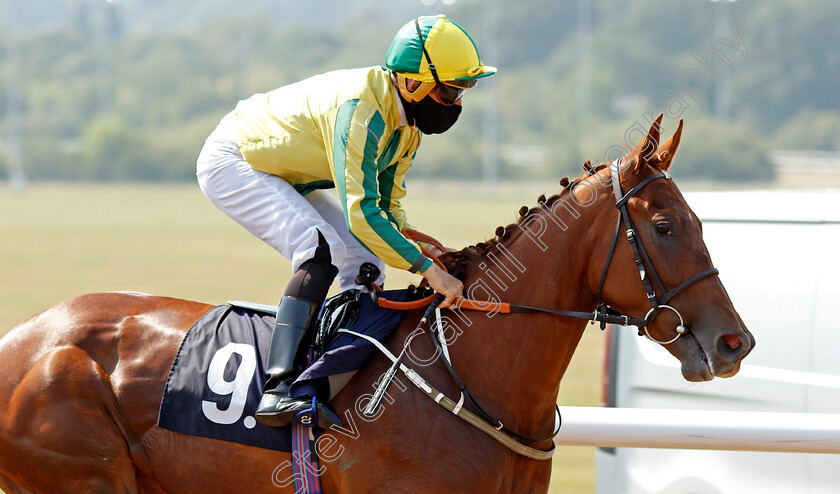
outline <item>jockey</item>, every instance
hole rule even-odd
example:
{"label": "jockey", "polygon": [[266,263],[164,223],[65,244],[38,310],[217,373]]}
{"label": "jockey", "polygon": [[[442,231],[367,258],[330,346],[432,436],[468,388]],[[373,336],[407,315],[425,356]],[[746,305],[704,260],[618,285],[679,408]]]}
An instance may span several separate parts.
{"label": "jockey", "polygon": [[[289,387],[300,372],[295,363],[309,342],[308,332],[336,277],[341,291],[356,287],[354,279],[362,264],[369,261],[381,269],[380,284],[384,281],[384,264],[422,274],[432,288],[447,297],[440,307],[448,307],[462,292],[463,284],[425,257],[416,243],[405,238],[400,230],[410,227],[400,201],[406,193],[404,178],[420,145],[421,135],[446,132],[460,115],[462,92],[497,69],[483,65],[469,35],[453,21],[442,15],[415,18],[400,29],[387,51],[387,65],[329,72],[243,100],[220,123],[206,141],[196,164],[199,187],[215,206],[292,261],[293,275],[279,303],[266,366],[268,377],[256,415],[260,422],[273,427],[290,424],[297,413],[311,407],[312,397],[289,397]],[[326,405],[318,403],[319,426],[326,428],[344,422]]]}

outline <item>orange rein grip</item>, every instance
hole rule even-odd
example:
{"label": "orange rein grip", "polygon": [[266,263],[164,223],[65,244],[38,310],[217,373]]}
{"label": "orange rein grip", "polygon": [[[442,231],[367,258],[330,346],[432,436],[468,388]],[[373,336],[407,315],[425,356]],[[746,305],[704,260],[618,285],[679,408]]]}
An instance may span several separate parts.
{"label": "orange rein grip", "polygon": [[377,302],[380,307],[399,310],[410,310],[422,308],[429,306],[435,298],[436,293],[435,293],[425,298],[414,301],[406,302],[398,302],[385,299],[381,297],[377,297]]}
{"label": "orange rein grip", "polygon": [[[427,297],[415,301],[405,302],[390,301],[381,297],[377,297],[377,303],[380,307],[401,310],[410,310],[427,307],[431,304],[437,293],[433,293]],[[421,251],[429,258],[445,271],[447,270],[444,264],[435,256],[428,251],[425,247],[421,247]],[[381,291],[380,287],[374,283],[373,286],[376,291]],[[434,242],[438,242],[436,240],[432,239]]]}
{"label": "orange rein grip", "polygon": [[[445,247],[437,239],[413,229],[407,228],[403,228],[401,231],[404,237],[412,241],[425,243],[433,246],[437,248],[442,252],[446,252]],[[434,256],[429,256],[421,245],[421,250],[423,250],[425,255],[434,259]]]}
{"label": "orange rein grip", "polygon": [[[487,312],[510,313],[510,304],[501,302],[491,302],[470,300],[460,297],[455,299],[452,309],[467,309]],[[377,302],[380,307],[399,310],[410,310],[424,308],[430,305],[437,294],[434,293],[429,296],[419,300],[407,302],[397,302],[378,297]],[[405,228],[401,231],[405,237],[416,242],[423,242],[438,248],[442,253],[447,251],[440,242],[432,237],[409,228]],[[421,251],[429,258],[445,271],[447,270],[444,264],[435,256],[429,252],[426,248],[421,246]],[[380,287],[374,283],[373,286],[375,290],[380,291]]]}
{"label": "orange rein grip", "polygon": [[[464,309],[507,314],[510,313],[510,303],[502,302],[495,302],[477,301],[459,297],[455,299],[451,309]],[[408,302],[398,302],[392,301],[379,297],[377,300],[379,307],[401,310],[410,310],[424,308],[431,304],[436,294],[436,292],[428,297],[419,300]]]}

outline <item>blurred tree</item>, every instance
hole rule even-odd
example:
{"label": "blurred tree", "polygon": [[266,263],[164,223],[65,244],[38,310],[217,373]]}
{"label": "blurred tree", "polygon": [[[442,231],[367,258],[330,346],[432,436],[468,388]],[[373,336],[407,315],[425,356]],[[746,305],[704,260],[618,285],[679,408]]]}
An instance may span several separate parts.
{"label": "blurred tree", "polygon": [[151,180],[161,176],[160,168],[166,165],[158,160],[153,146],[134,129],[117,117],[98,117],[91,122],[83,135],[83,159],[79,177],[88,180]]}
{"label": "blurred tree", "polygon": [[840,151],[840,113],[833,111],[804,110],[784,125],[775,133],[773,147],[783,149],[825,150],[830,151]]}
{"label": "blurred tree", "polygon": [[675,176],[727,181],[772,181],[776,173],[768,159],[766,151],[767,147],[762,138],[740,124],[725,123],[706,118],[693,119],[685,124],[680,145],[672,172]]}
{"label": "blurred tree", "polygon": [[[666,91],[681,92],[680,76],[698,63],[692,52],[701,54],[732,34],[714,32],[714,4],[704,0],[600,0],[593,4],[590,116],[578,113],[580,65],[576,15],[580,0],[499,1],[497,26],[485,24],[486,0],[461,0],[451,5],[393,4],[383,11],[371,0],[352,3],[325,0],[317,5],[322,15],[314,18],[312,5],[256,0],[244,8],[233,0],[124,2],[109,10],[115,35],[109,41],[110,117],[102,116],[102,49],[84,32],[103,28],[83,0],[0,1],[1,27],[15,25],[33,27],[21,42],[25,121],[25,160],[33,178],[80,178],[164,180],[190,180],[203,139],[238,100],[331,69],[380,64],[394,31],[415,13],[445,13],[463,25],[481,47],[493,40],[498,46],[498,59],[486,61],[498,67],[499,146],[545,150],[547,164],[527,168],[500,161],[501,177],[542,176],[548,178],[577,173],[582,159],[601,160],[607,148],[621,142],[628,127],[645,116]],[[766,147],[838,149],[840,102],[835,88],[840,77],[840,3],[829,0],[804,0],[799,5],[779,0],[741,1],[731,4],[731,19],[746,43],[747,57],[734,54],[730,67],[733,126],[721,130],[705,120],[709,107],[693,104],[685,113],[687,132],[678,167],[698,176],[764,177]],[[480,84],[467,95],[461,121],[450,133],[425,139],[414,173],[476,177],[481,175],[482,139],[481,108],[491,103]],[[5,45],[9,37],[0,36],[0,89],[6,85]],[[0,134],[3,128],[5,98],[0,98]],[[711,97],[714,80],[706,90]]]}
{"label": "blurred tree", "polygon": [[755,128],[764,132],[772,132],[783,126],[785,122],[804,109],[840,111],[840,97],[837,90],[840,79],[840,36],[840,3],[832,0],[804,0],[794,3],[783,0],[766,0],[761,2],[737,2],[733,5],[749,4],[749,10],[737,18],[753,61],[733,72],[733,115],[746,117]]}

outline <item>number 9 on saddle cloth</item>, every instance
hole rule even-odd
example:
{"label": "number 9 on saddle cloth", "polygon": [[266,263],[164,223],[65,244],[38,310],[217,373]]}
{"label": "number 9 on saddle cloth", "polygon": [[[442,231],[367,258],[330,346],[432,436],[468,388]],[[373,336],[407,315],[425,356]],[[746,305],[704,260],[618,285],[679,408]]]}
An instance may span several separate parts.
{"label": "number 9 on saddle cloth", "polygon": [[[282,451],[289,451],[288,427],[278,429],[258,423],[254,416],[266,379],[265,366],[274,319],[274,307],[238,302],[212,308],[190,328],[183,341],[168,378],[157,424],[164,429]],[[373,344],[364,339],[345,333],[335,333],[338,328],[346,328],[382,341],[398,327],[405,311],[381,308],[363,290],[352,290],[330,297],[325,303],[313,338],[310,365],[290,387],[290,396],[314,395],[326,402],[330,395],[327,377],[358,370],[376,350]],[[382,296],[393,301],[406,301],[416,296],[403,289],[378,292]]]}

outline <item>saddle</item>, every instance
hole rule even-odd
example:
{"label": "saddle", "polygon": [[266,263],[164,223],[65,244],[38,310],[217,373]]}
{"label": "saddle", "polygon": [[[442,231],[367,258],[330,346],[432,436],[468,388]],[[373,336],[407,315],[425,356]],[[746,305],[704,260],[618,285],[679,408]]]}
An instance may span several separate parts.
{"label": "saddle", "polygon": [[357,320],[360,309],[360,299],[365,293],[357,289],[351,289],[327,299],[324,304],[316,329],[313,333],[312,349],[310,361],[314,362],[323,356],[328,346],[338,335],[337,331],[342,328],[350,328]]}
{"label": "saddle", "polygon": [[[274,306],[236,301],[213,308],[195,322],[185,336],[168,377],[158,419],[158,426],[171,431],[213,438],[280,451],[290,451],[289,427],[276,429],[259,423],[253,418],[266,380],[265,365],[276,310]],[[405,311],[381,308],[362,290],[351,290],[331,297],[325,303],[313,335],[309,365],[290,388],[290,396],[302,396],[317,391],[317,383],[329,376],[358,370],[376,351],[374,344],[362,338],[335,331],[346,328],[382,341],[398,327]],[[397,301],[405,301],[415,297],[407,289],[378,292],[381,297]]]}
{"label": "saddle", "polygon": [[[357,289],[349,289],[326,300],[322,309],[317,328],[313,338],[313,361],[321,357],[324,353],[329,342],[336,337],[338,330],[342,328],[350,328],[355,322],[360,310],[360,305],[359,301],[364,291]],[[380,269],[372,263],[366,262],[360,266],[359,273],[354,280],[357,285],[365,287],[375,300],[376,292],[374,285],[381,273]]]}
{"label": "saddle", "polygon": [[[399,326],[405,311],[385,308],[378,305],[377,301],[364,290],[350,289],[327,299],[323,307],[312,338],[311,349],[307,367],[290,387],[290,396],[295,397],[308,394],[313,395],[319,389],[314,385],[316,379],[358,370],[376,351],[375,346],[367,340],[342,332],[338,329],[348,329],[382,341]],[[418,294],[413,290],[402,289],[376,292],[379,296],[393,301],[402,302],[418,298]],[[340,390],[332,389],[331,394],[336,394]]]}

